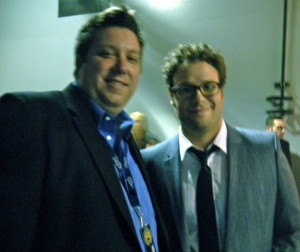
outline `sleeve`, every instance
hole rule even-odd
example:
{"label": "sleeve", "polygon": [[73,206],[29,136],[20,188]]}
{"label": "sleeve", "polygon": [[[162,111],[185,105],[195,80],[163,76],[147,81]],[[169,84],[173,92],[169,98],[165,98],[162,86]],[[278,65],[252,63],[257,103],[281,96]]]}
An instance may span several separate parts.
{"label": "sleeve", "polygon": [[275,214],[274,227],[274,231],[272,251],[276,252],[281,251],[287,252],[290,251],[300,251],[300,208],[299,197],[296,186],[294,178],[290,167],[287,160],[284,156],[284,154],[279,147],[277,151],[278,186],[276,206]]}
{"label": "sleeve", "polygon": [[27,102],[15,95],[9,94],[0,97],[0,206],[0,251],[29,251],[33,242],[38,213],[40,196],[42,186],[43,168],[42,170],[44,160],[41,147],[42,137],[38,134],[39,130],[36,121],[36,117]]}

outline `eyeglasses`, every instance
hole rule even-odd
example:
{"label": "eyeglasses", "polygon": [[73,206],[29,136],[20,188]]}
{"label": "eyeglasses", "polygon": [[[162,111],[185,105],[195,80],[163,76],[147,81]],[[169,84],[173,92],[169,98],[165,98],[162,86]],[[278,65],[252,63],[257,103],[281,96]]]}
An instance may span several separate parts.
{"label": "eyeglasses", "polygon": [[195,96],[197,90],[201,90],[200,91],[203,96],[211,96],[217,93],[220,88],[220,84],[216,82],[206,82],[197,87],[197,86],[190,85],[186,85],[178,86],[171,87],[171,91],[175,94],[178,99],[188,99],[193,97],[194,96]]}

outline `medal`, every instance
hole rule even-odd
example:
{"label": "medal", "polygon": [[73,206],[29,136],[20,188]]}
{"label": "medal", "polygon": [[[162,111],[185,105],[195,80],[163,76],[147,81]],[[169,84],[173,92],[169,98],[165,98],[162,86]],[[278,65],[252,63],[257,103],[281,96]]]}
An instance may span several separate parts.
{"label": "medal", "polygon": [[153,242],[153,238],[151,230],[149,224],[145,224],[141,229],[141,233],[143,241],[145,245],[146,251],[149,252],[155,252],[156,250]]}
{"label": "medal", "polygon": [[144,242],[147,245],[145,246],[150,246],[152,244],[153,240],[152,234],[150,229],[149,226],[150,225],[145,225],[142,229],[142,235]]}

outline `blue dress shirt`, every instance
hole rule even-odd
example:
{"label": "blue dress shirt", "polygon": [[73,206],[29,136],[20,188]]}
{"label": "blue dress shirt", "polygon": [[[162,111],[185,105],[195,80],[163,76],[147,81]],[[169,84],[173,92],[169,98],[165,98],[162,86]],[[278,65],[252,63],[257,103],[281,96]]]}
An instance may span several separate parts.
{"label": "blue dress shirt", "polygon": [[[140,205],[141,212],[145,223],[150,225],[153,237],[153,241],[156,248],[158,252],[157,229],[154,210],[152,204],[148,190],[138,166],[135,161],[130,152],[128,144],[126,140],[129,138],[132,125],[133,125],[134,121],[123,111],[116,117],[110,114],[105,111],[97,104],[93,101],[91,101],[92,106],[98,118],[98,130],[101,135],[105,138],[112,150],[112,155],[117,152],[115,147],[119,144],[117,141],[117,135],[121,135],[122,155],[127,157],[128,166],[132,176]],[[126,199],[127,205],[130,212],[133,223],[134,223],[135,229],[142,251],[146,251],[145,246],[143,240],[141,236],[141,225],[140,220],[131,204],[126,191],[123,185],[120,181],[125,199]],[[119,172],[116,170],[117,174]]]}

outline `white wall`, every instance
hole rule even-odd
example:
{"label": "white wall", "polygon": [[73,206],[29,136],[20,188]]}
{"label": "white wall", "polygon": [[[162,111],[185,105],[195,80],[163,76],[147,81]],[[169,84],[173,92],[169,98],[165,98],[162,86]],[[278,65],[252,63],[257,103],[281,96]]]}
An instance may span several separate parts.
{"label": "white wall", "polygon": [[[224,117],[227,122],[239,126],[258,129],[263,129],[266,116],[266,110],[272,108],[265,98],[279,93],[273,87],[273,83],[280,81],[281,71],[281,55],[283,4],[283,0],[254,0],[250,1],[230,0],[225,1],[209,0],[182,0],[181,6],[171,10],[160,10],[148,5],[146,0],[131,0],[123,1],[119,0],[114,2],[124,2],[136,10],[146,39],[146,45],[144,59],[144,69],[139,88],[127,108],[129,112],[140,110],[147,114],[153,132],[162,138],[169,137],[177,131],[178,122],[174,112],[169,103],[167,91],[160,72],[164,57],[169,50],[181,42],[207,42],[220,50],[224,55],[228,65],[228,80],[225,90],[225,102]],[[63,18],[58,18],[58,1],[24,0],[0,0],[0,26],[1,30],[0,51],[0,94],[11,91],[63,89],[73,78],[73,52],[75,37],[79,28],[90,15],[82,15]],[[287,67],[286,80],[292,84],[289,90],[294,99],[292,106],[295,114],[287,117],[288,127],[286,138],[290,143],[292,152],[300,156],[300,50],[300,0],[289,1]]]}

